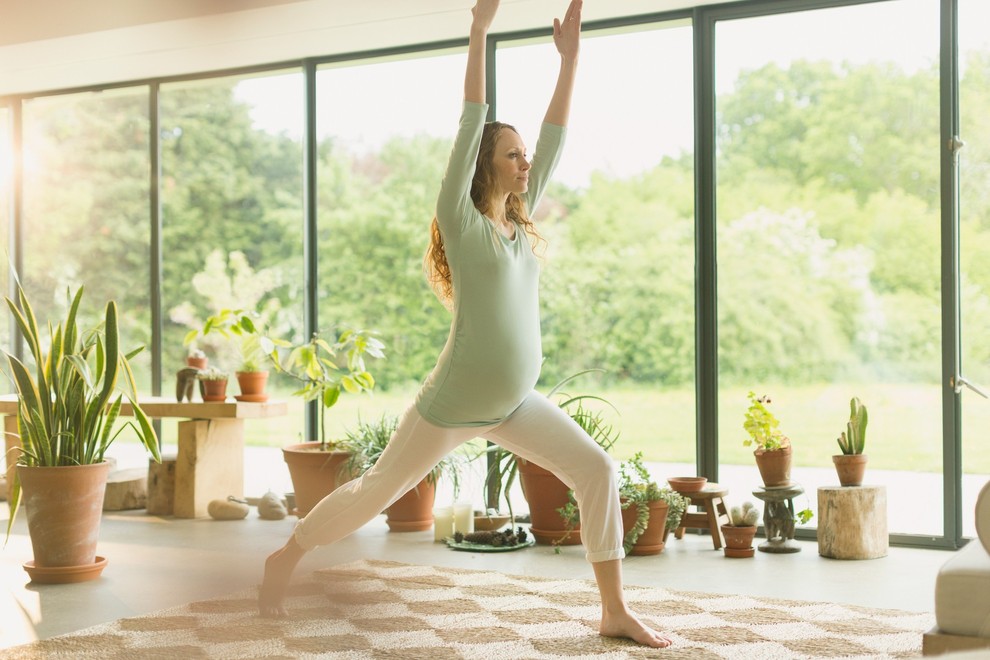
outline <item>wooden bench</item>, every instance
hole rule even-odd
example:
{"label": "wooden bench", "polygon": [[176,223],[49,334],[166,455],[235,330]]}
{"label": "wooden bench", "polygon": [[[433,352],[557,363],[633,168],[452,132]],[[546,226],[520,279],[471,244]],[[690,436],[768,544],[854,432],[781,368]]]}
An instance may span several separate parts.
{"label": "wooden bench", "polygon": [[[237,402],[178,402],[162,397],[143,397],[138,403],[150,418],[178,418],[178,448],[175,472],[174,515],[180,518],[206,517],[208,503],[214,499],[224,499],[229,495],[242,495],[244,486],[244,420],[287,415],[288,405],[283,401],[270,401],[262,403]],[[4,424],[8,487],[12,482],[16,453],[9,450],[19,446],[17,431],[17,395],[0,395],[0,415],[4,415]],[[123,404],[120,415],[132,415],[132,409],[129,404]]]}

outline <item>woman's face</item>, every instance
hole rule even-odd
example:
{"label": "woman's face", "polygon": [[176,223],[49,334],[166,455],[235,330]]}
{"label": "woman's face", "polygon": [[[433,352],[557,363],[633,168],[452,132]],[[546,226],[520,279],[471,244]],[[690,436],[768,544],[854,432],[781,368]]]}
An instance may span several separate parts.
{"label": "woman's face", "polygon": [[530,168],[530,164],[526,157],[526,148],[519,135],[511,129],[506,129],[501,131],[496,141],[492,164],[495,172],[495,176],[499,194],[506,195],[513,192],[519,194],[525,193],[528,189],[528,175]]}

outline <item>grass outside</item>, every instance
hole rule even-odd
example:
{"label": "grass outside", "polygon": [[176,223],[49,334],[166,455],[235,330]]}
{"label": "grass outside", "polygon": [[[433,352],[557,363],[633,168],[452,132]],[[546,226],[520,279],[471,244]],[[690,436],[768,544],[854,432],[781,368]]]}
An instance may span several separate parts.
{"label": "grass outside", "polygon": [[[850,396],[859,396],[870,412],[866,451],[872,468],[904,471],[941,472],[942,432],[940,392],[937,385],[826,384],[822,385],[764,387],[756,394],[769,394],[773,401],[770,408],[781,421],[781,430],[792,439],[796,466],[831,467],[831,456],[839,451],[835,439],[845,429]],[[621,435],[611,453],[619,461],[630,457],[640,450],[648,462],[695,463],[695,392],[688,388],[666,390],[629,386],[595,392],[614,404],[619,413],[611,416]],[[343,396],[327,417],[328,438],[338,437],[360,419],[374,419],[384,413],[400,414],[414,401],[415,390],[379,391],[370,396]],[[745,388],[725,388],[720,391],[719,451],[721,464],[752,464],[752,449],[742,446],[746,435],[741,426],[748,403]],[[282,446],[299,442],[303,431],[303,403],[286,392],[272,395],[289,401],[289,413],[286,417],[246,421],[246,442],[251,445]],[[977,441],[977,432],[990,427],[990,403],[971,397],[964,400],[963,469],[968,474],[990,474],[990,444]],[[175,424],[164,423],[163,441],[174,444]]]}

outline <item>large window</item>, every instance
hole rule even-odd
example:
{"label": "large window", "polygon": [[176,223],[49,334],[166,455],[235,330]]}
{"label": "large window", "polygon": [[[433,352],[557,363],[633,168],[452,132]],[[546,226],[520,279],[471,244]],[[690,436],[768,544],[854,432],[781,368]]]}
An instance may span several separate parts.
{"label": "large window", "polygon": [[[3,251],[3,257],[0,261],[1,266],[0,271],[0,291],[4,297],[9,294],[9,265],[10,251],[9,244],[13,175],[13,146],[11,142],[11,112],[8,107],[0,106],[0,247]],[[10,347],[10,325],[6,320],[10,317],[5,317],[5,321],[0,324],[0,345]],[[11,388],[9,381],[6,378],[0,388],[0,393],[8,392]]]}
{"label": "large window", "polygon": [[[68,291],[72,293],[81,285],[85,286],[80,325],[87,328],[102,320],[106,301],[117,301],[123,347],[149,346],[150,339],[149,268],[150,234],[148,110],[147,87],[36,98],[23,102],[23,218],[20,224],[23,234],[23,272],[19,274],[39,320],[63,316]],[[150,351],[144,351],[133,362],[140,387],[147,390],[150,385]]]}
{"label": "large window", "polygon": [[744,449],[742,424],[749,390],[770,395],[783,432],[793,440],[796,479],[807,493],[794,504],[816,508],[816,488],[838,484],[830,457],[838,452],[836,441],[848,418],[850,397],[857,396],[869,407],[868,483],[886,485],[889,502],[914,501],[922,506],[889,506],[890,532],[939,535],[942,531],[940,285],[938,2],[902,0],[721,22],[716,25],[717,214],[720,479],[743,497],[760,484],[751,449]]}
{"label": "large window", "polygon": [[[679,464],[661,468],[656,477],[695,474],[693,100],[691,71],[692,35],[689,22],[641,25],[635,30],[587,32],[582,43],[581,61],[564,150],[555,178],[534,218],[548,243],[541,284],[544,362],[542,384],[544,391],[564,377],[590,368],[605,372],[573,383],[567,391],[598,394],[616,406],[615,424],[622,434],[612,453],[620,460],[642,450],[647,461]],[[497,118],[517,127],[531,154],[558,74],[559,56],[549,39],[520,44],[508,42],[497,50]],[[685,66],[646,66],[674,61]]]}
{"label": "large window", "polygon": [[[298,72],[286,74],[229,78],[162,85],[160,98],[162,170],[162,224],[164,335],[163,370],[167,378],[183,365],[185,333],[201,327],[206,317],[222,309],[258,309],[267,332],[292,341],[303,340],[302,175],[303,75]],[[299,440],[303,425],[302,402],[294,396],[292,414],[266,423],[260,420],[246,426],[247,441],[285,445]],[[235,346],[214,334],[197,343],[215,365],[232,374],[240,368],[240,356]],[[287,398],[294,386],[272,374],[268,386],[280,398]],[[232,381],[230,396],[239,393]]]}
{"label": "large window", "polygon": [[450,326],[450,316],[427,286],[422,267],[437,195],[460,114],[466,58],[462,52],[444,52],[404,59],[364,61],[320,68],[317,74],[318,190],[318,325],[321,333],[355,327],[376,330],[386,345],[386,360],[370,360],[368,365],[380,388],[373,396],[344,396],[328,421],[328,430],[336,433],[384,413],[398,415],[410,404],[417,387],[434,365]]}
{"label": "large window", "polygon": [[[978,0],[962,0],[959,4],[959,55],[961,80],[960,103],[961,136],[966,145],[960,153],[960,203],[961,268],[960,281],[962,353],[962,374],[985,393],[990,394],[990,289],[990,263],[986,257],[990,252],[990,122],[986,110],[990,105],[990,40],[984,28],[990,20],[990,6]],[[976,536],[974,511],[976,496],[990,477],[990,447],[986,435],[990,422],[990,402],[968,389],[963,389],[961,397],[962,415],[962,518],[964,535]]]}

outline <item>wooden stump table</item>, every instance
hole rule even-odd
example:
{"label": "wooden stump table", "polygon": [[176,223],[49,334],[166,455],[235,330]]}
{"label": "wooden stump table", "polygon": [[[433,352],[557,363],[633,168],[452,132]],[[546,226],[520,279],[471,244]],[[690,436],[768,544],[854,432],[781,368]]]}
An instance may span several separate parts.
{"label": "wooden stump table", "polygon": [[871,559],[887,556],[888,547],[887,508],[886,490],[885,486],[835,486],[818,488],[818,538],[819,554],[824,557],[839,559]]}

